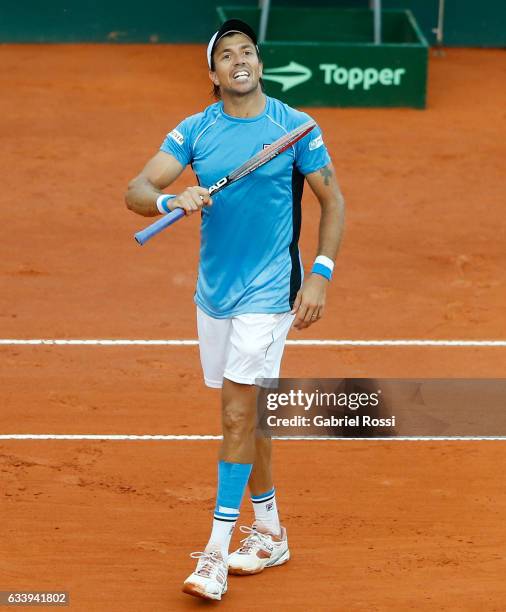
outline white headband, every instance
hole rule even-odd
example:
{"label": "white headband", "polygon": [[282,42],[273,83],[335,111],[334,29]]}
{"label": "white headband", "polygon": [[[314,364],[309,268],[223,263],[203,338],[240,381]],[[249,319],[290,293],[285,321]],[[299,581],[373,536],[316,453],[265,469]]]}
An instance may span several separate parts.
{"label": "white headband", "polygon": [[[212,53],[213,47],[216,41],[217,36],[219,32],[217,31],[211,38],[207,48],[207,57],[209,69],[211,69],[212,63]],[[221,35],[220,40],[224,36],[233,33],[240,33],[246,36],[248,35],[238,30],[229,30]],[[258,46],[256,46],[257,52],[258,50]]]}

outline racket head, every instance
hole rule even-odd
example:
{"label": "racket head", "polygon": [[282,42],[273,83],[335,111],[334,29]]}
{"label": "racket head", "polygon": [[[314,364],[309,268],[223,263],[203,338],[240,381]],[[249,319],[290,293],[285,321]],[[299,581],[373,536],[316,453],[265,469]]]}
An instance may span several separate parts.
{"label": "racket head", "polygon": [[310,120],[284,135],[251,158],[229,175],[227,184],[240,179],[269,161],[289,148],[304,137],[313,130],[316,125],[315,120]]}

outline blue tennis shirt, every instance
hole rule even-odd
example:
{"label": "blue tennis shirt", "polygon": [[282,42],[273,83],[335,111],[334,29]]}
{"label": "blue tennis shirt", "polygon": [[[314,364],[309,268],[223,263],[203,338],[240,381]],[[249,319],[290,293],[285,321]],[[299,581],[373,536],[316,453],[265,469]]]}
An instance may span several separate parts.
{"label": "blue tennis shirt", "polygon": [[[301,222],[301,201],[305,175],[317,171],[330,162],[318,125],[300,141],[265,165],[213,196],[213,206],[202,209],[200,262],[195,298],[196,304],[211,317],[227,318],[246,313],[282,313],[290,310],[302,283],[303,273],[298,246]],[[226,115],[222,101],[211,105],[202,112],[184,119],[164,140],[161,150],[175,157],[184,167],[190,163],[200,185],[208,187],[238,167],[269,144],[310,119],[307,114],[296,110],[277,100],[266,96],[264,112],[252,118],[239,118]]]}

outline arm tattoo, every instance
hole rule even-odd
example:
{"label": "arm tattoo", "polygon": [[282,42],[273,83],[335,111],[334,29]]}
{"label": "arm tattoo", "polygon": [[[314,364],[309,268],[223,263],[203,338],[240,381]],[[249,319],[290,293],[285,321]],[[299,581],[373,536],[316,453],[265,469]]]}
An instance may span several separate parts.
{"label": "arm tattoo", "polygon": [[325,167],[320,170],[320,174],[321,174],[324,180],[325,185],[328,186],[330,185],[330,178],[332,175],[332,171],[327,167]]}

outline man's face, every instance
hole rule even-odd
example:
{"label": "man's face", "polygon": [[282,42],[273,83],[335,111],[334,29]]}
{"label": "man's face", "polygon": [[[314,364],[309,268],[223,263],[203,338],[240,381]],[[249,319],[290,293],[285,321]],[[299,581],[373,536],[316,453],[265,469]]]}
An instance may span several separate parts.
{"label": "man's face", "polygon": [[257,89],[259,80],[262,75],[262,65],[258,58],[257,52],[254,44],[249,37],[241,33],[235,33],[223,37],[218,43],[213,53],[214,65],[214,71],[210,71],[210,77],[214,84],[220,86],[222,92],[238,95],[245,95]]}

